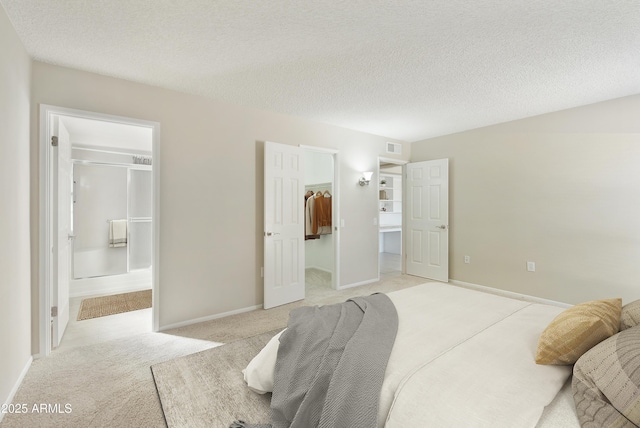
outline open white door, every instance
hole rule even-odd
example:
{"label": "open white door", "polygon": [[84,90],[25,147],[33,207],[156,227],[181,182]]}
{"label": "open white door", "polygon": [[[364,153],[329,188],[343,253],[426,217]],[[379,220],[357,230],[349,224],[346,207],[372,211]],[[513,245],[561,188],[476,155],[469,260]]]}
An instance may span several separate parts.
{"label": "open white door", "polygon": [[264,198],[264,308],[266,309],[303,299],[305,295],[304,246],[304,178],[302,150],[298,147],[268,142],[265,145]]}
{"label": "open white door", "polygon": [[406,273],[412,275],[448,282],[448,159],[441,159],[407,164],[407,185],[406,241],[407,258],[406,263]]}
{"label": "open white door", "polygon": [[52,315],[52,348],[58,347],[61,341],[69,319],[69,287],[71,267],[71,242],[73,238],[71,221],[72,197],[73,188],[72,179],[71,145],[68,131],[59,117],[54,117],[52,134],[57,141],[52,143],[51,169],[52,175],[52,188],[53,192],[52,203],[52,246],[53,250],[52,259],[52,288],[51,293]]}

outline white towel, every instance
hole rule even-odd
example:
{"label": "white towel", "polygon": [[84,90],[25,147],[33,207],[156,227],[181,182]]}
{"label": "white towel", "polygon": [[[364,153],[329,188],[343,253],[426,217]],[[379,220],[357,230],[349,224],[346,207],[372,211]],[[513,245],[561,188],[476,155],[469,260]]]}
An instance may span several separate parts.
{"label": "white towel", "polygon": [[121,220],[113,220],[109,221],[109,247],[113,248],[120,247],[126,247],[127,243],[127,222],[126,218]]}

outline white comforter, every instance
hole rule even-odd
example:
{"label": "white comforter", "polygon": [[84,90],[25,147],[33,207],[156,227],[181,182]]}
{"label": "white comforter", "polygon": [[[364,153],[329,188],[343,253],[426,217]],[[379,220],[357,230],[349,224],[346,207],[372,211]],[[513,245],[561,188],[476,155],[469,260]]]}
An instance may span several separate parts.
{"label": "white comforter", "polygon": [[398,333],[388,364],[380,397],[379,426],[390,428],[413,426],[436,427],[535,427],[546,405],[552,401],[571,373],[570,366],[544,366],[535,364],[534,357],[539,335],[549,323],[564,308],[527,302],[439,283],[429,283],[387,294],[396,306],[399,319]]}
{"label": "white comforter", "polygon": [[[380,396],[378,419],[378,426],[390,428],[419,427],[465,427],[508,428],[535,427],[545,408],[562,388],[571,373],[571,366],[549,366],[537,365],[534,360],[537,343],[540,333],[563,308],[549,305],[531,303],[445,284],[432,282],[387,294],[397,308],[399,325],[394,345],[387,366]],[[244,371],[248,386],[258,392],[271,391],[278,344],[276,335],[254,359]],[[563,411],[567,406],[555,406],[556,410]],[[554,422],[543,425],[547,427],[557,426]],[[573,414],[567,420],[576,419]]]}

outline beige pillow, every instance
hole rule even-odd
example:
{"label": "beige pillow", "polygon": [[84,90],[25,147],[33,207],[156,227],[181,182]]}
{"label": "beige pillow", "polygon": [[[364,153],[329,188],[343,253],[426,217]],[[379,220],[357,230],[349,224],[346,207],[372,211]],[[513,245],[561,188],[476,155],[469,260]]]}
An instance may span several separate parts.
{"label": "beige pillow", "polygon": [[619,329],[622,300],[618,299],[597,300],[579,304],[567,309],[561,313],[548,325],[539,338],[535,360],[539,364],[569,365],[575,363],[580,356],[603,340],[617,333]]}
{"label": "beige pillow", "polygon": [[633,327],[640,324],[640,300],[637,300],[623,306],[622,309],[620,321],[620,331]]}
{"label": "beige pillow", "polygon": [[627,427],[636,427],[640,425],[640,327],[634,327],[621,332],[601,342],[579,358],[574,367],[572,385],[578,419],[583,427],[589,426],[614,428]]}

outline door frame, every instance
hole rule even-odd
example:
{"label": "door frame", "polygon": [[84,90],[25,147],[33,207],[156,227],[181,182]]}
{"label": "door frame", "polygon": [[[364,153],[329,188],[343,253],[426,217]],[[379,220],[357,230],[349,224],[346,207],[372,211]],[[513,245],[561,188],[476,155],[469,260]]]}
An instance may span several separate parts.
{"label": "door frame", "polygon": [[153,188],[152,193],[153,242],[152,267],[152,288],[153,292],[152,311],[152,331],[159,331],[159,290],[160,196],[160,123],[127,117],[111,115],[44,104],[40,104],[39,109],[39,258],[38,266],[39,284],[39,351],[36,357],[47,357],[51,352],[51,289],[52,279],[57,272],[57,266],[52,265],[51,249],[53,229],[51,223],[53,216],[52,184],[51,151],[51,122],[53,116],[69,116],[100,121],[151,128],[152,132],[152,156],[153,160],[152,177]]}
{"label": "door frame", "polygon": [[333,200],[332,215],[333,253],[333,257],[332,288],[336,290],[342,289],[340,283],[340,195],[340,158],[339,150],[307,145],[298,146],[303,150],[313,151],[321,153],[331,154],[333,157],[333,192],[332,196]]}
{"label": "door frame", "polygon": [[[376,171],[376,177],[380,178],[380,163],[389,163],[401,166],[402,168],[402,211],[401,242],[401,273],[406,275],[406,249],[405,245],[406,241],[405,237],[406,215],[406,188],[405,184],[406,176],[406,165],[410,162],[407,160],[401,160],[379,156]],[[378,273],[378,282],[380,279],[380,259],[379,255],[377,259]],[[377,248],[380,249],[380,233],[378,230],[377,237]],[[379,194],[377,191],[375,194],[376,199],[379,200]],[[379,202],[375,205],[379,208]],[[379,211],[378,213],[378,225],[379,223]]]}

